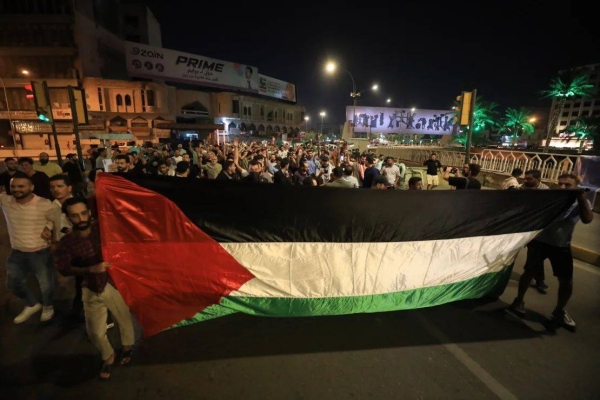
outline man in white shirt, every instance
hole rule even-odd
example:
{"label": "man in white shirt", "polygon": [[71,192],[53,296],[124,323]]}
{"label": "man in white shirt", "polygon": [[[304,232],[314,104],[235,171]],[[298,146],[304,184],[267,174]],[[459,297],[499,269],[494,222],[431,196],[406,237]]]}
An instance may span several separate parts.
{"label": "man in white shirt", "polygon": [[[42,311],[40,321],[44,322],[50,320],[55,313],[52,305],[54,286],[54,270],[49,241],[42,237],[45,228],[51,230],[53,226],[54,210],[50,200],[39,197],[33,193],[34,185],[26,174],[16,173],[11,180],[10,185],[12,195],[0,194],[0,203],[6,219],[12,249],[7,261],[7,289],[25,302],[25,309],[13,320],[16,325],[24,322],[37,312]],[[30,271],[34,272],[39,282],[43,300],[41,305],[33,293],[27,286],[27,276]]]}
{"label": "man in white shirt", "polygon": [[[528,244],[527,259],[519,283],[517,296],[508,309],[520,316],[526,316],[524,297],[532,280],[543,273],[545,259],[549,259],[555,276],[558,278],[559,283],[557,303],[552,315],[555,322],[571,330],[576,330],[576,324],[565,309],[573,290],[573,276],[574,270],[573,257],[571,249],[571,241],[576,224],[580,221],[586,224],[591,223],[594,217],[590,202],[586,199],[585,192],[581,190],[577,192],[576,201],[563,215],[559,215],[554,221],[543,230]],[[578,189],[579,177],[572,174],[564,174],[558,177],[558,189],[574,190]]]}
{"label": "man in white shirt", "polygon": [[398,183],[400,179],[401,173],[399,167],[395,165],[393,157],[386,157],[384,166],[381,169],[381,175],[385,177],[389,185],[396,188]]}
{"label": "man in white shirt", "polygon": [[354,173],[354,167],[350,165],[346,165],[344,169],[344,180],[345,180],[349,183],[350,183],[351,187],[355,188],[359,188],[360,186],[358,179],[353,175]]}

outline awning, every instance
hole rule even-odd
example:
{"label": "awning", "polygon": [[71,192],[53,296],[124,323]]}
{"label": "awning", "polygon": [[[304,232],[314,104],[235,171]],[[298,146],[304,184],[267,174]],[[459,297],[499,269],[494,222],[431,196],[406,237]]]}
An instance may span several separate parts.
{"label": "awning", "polygon": [[130,129],[131,133],[143,135],[150,135],[150,128],[146,126],[147,127],[131,127]]}
{"label": "awning", "polygon": [[128,127],[124,126],[109,126],[109,130],[110,132],[119,133],[127,133],[129,129]]}
{"label": "awning", "polygon": [[219,129],[221,130],[225,129],[224,124],[211,124],[207,123],[199,124],[175,123],[172,123],[166,122],[168,123],[157,123],[155,127],[162,129],[167,129],[190,130],[215,130]]}
{"label": "awning", "polygon": [[81,139],[87,139],[110,140],[136,140],[135,136],[132,134],[124,134],[102,133],[96,133],[98,134],[90,133],[80,133]]}

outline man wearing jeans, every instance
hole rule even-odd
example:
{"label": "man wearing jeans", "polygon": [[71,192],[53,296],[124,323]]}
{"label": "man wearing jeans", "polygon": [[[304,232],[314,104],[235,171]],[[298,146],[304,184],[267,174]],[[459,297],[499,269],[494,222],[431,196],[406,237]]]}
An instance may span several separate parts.
{"label": "man wearing jeans", "polygon": [[82,286],[83,305],[86,323],[86,329],[92,343],[100,350],[104,364],[100,373],[100,378],[104,380],[110,378],[112,366],[115,360],[115,354],[107,336],[107,313],[109,309],[114,319],[118,322],[123,348],[121,364],[127,364],[131,361],[133,344],[135,339],[131,314],[121,295],[111,282],[106,269],[111,267],[109,262],[103,262],[99,228],[92,220],[90,212],[85,200],[80,198],[69,198],[62,205],[62,211],[66,214],[73,227],[73,231],[65,235],[59,242],[55,250],[55,260],[58,271],[64,275],[78,275],[83,277]]}
{"label": "man wearing jeans", "polygon": [[[15,173],[10,182],[11,195],[0,194],[0,203],[6,219],[12,249],[7,261],[7,286],[8,290],[25,302],[25,308],[14,320],[15,325],[25,321],[42,309],[40,321],[45,322],[51,319],[54,314],[53,304],[54,272],[49,242],[41,236],[45,228],[52,229],[53,225],[53,207],[50,201],[33,194],[34,186],[29,176],[23,173]],[[27,274],[32,271],[37,277],[42,295],[42,305],[27,286]]]}

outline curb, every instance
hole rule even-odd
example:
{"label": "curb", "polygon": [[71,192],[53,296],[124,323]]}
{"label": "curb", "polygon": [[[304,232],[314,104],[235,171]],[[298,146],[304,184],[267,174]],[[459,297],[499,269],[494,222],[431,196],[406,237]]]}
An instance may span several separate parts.
{"label": "curb", "polygon": [[600,268],[600,253],[590,250],[589,249],[572,244],[572,248],[573,258],[580,260],[592,265],[599,266]]}

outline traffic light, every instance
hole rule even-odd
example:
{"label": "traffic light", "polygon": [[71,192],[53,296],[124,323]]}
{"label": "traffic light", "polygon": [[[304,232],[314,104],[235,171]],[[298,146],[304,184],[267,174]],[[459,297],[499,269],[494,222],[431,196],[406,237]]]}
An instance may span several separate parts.
{"label": "traffic light", "polygon": [[33,98],[35,102],[35,107],[39,120],[46,122],[52,122],[53,118],[47,91],[46,82],[38,82],[32,81],[30,85],[25,86],[29,86],[32,93]]}
{"label": "traffic light", "polygon": [[24,87],[26,91],[26,99],[28,100],[32,100],[34,99],[34,95],[33,91],[32,86],[31,84],[25,84]]}
{"label": "traffic light", "polygon": [[454,111],[458,113],[457,114],[454,119],[455,123],[457,123],[461,126],[465,126],[470,125],[470,121],[472,104],[473,92],[462,92],[462,95],[456,98],[458,105],[454,107]]}

